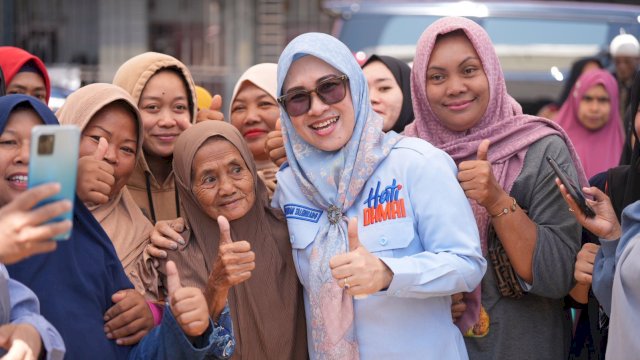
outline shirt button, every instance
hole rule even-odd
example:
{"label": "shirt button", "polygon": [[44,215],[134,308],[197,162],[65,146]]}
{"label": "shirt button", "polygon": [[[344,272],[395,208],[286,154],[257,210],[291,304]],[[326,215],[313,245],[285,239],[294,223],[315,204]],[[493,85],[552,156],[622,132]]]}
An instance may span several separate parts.
{"label": "shirt button", "polygon": [[294,243],[295,239],[294,235],[290,235],[290,242],[293,243]]}
{"label": "shirt button", "polygon": [[383,246],[385,246],[389,243],[388,242],[387,238],[383,236],[379,240],[379,244]]}

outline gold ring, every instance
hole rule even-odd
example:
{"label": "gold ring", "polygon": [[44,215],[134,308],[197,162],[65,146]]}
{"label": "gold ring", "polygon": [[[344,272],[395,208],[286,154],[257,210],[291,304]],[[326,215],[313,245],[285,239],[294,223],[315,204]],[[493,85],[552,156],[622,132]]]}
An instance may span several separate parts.
{"label": "gold ring", "polygon": [[345,289],[349,289],[348,278],[350,277],[347,277],[343,279],[343,288]]}
{"label": "gold ring", "polygon": [[570,208],[569,209],[568,208],[569,212],[574,212],[574,210]]}

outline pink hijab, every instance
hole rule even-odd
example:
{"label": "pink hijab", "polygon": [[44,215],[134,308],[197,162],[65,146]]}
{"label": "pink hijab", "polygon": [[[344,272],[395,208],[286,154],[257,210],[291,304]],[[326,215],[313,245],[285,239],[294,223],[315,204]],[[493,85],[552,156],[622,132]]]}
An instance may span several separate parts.
{"label": "pink hijab", "polygon": [[[572,89],[570,95],[564,103],[557,114],[555,120],[568,134],[576,149],[588,178],[608,169],[617,166],[620,158],[624,140],[619,111],[619,99],[617,83],[611,74],[605,70],[598,69],[590,71],[581,75]],[[594,131],[585,128],[578,119],[578,112],[581,101],[585,93],[596,85],[602,85],[609,95],[611,108],[608,121],[602,128]]]}
{"label": "pink hijab", "polygon": [[[435,22],[425,30],[418,42],[411,77],[411,86],[415,121],[406,127],[404,134],[426,140],[449,154],[457,164],[466,160],[475,160],[478,147],[482,139],[489,139],[491,143],[488,155],[495,178],[508,194],[515,180],[522,170],[526,153],[530,145],[549,135],[556,135],[564,139],[571,154],[582,184],[586,186],[587,182],[576,154],[567,136],[559,126],[550,120],[523,114],[521,107],[507,92],[503,73],[496,52],[488,35],[482,27],[469,19],[457,17],[445,17]],[[426,94],[426,76],[429,60],[438,36],[462,29],[477,52],[488,80],[490,96],[488,106],[485,113],[475,126],[465,131],[459,132],[450,130],[436,117],[429,104]],[[465,295],[467,310],[458,321],[456,325],[465,333],[478,322],[481,304],[481,285],[471,293]],[[486,254],[489,224],[491,219],[485,208],[469,199],[479,230],[483,253]]]}

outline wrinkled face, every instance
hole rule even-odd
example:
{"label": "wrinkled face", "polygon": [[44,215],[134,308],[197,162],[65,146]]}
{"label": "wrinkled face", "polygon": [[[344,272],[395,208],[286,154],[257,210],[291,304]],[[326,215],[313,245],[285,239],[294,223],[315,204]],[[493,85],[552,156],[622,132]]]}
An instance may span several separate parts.
{"label": "wrinkled face", "polygon": [[616,76],[617,74],[618,79],[625,82],[631,80],[635,71],[638,67],[640,63],[640,57],[619,56],[613,58],[615,66]]}
{"label": "wrinkled face", "polygon": [[46,104],[46,87],[44,79],[39,74],[32,72],[20,72],[15,75],[7,86],[6,93],[9,94],[22,94],[29,95],[36,98]]}
{"label": "wrinkled face", "polygon": [[441,37],[437,40],[428,63],[426,78],[426,89],[427,99],[434,113],[445,127],[453,131],[465,131],[477,124],[485,113],[489,102],[490,94],[488,80],[479,57],[471,43],[464,33],[456,32]]}
{"label": "wrinkled face", "polygon": [[0,206],[4,206],[11,201],[22,192],[27,189],[31,130],[34,126],[44,124],[39,116],[33,110],[21,109],[13,112],[10,116],[6,126],[0,137]]}
{"label": "wrinkled face", "polygon": [[583,96],[580,102],[578,110],[578,121],[586,128],[593,131],[597,130],[603,127],[609,120],[611,108],[611,104],[609,95],[603,85],[598,84],[590,88]]}
{"label": "wrinkled face", "polygon": [[151,77],[142,91],[138,106],[140,111],[144,130],[143,148],[146,154],[164,158],[172,156],[176,140],[180,133],[190,126],[191,115],[189,109],[188,92],[184,82],[179,75],[172,71],[166,70],[161,70]]}
{"label": "wrinkled face", "polygon": [[400,87],[392,73],[386,65],[379,61],[372,61],[363,68],[363,73],[367,79],[370,99],[373,109],[384,118],[383,131],[390,131],[397,121],[402,110],[403,98],[403,94]]}
{"label": "wrinkled face", "polygon": [[204,212],[212,219],[216,219],[221,215],[225,216],[229,221],[237,220],[247,214],[255,202],[255,196],[253,176],[237,148],[227,140],[213,137],[203,144],[196,153],[192,165],[192,191]]}
{"label": "wrinkled face", "polygon": [[[347,81],[346,86],[346,93],[343,99],[331,105],[327,104],[321,100],[315,92],[311,94],[311,103],[307,112],[297,116],[291,116],[291,121],[296,132],[304,141],[318,149],[325,151],[335,151],[341,149],[349,140],[353,133],[355,125],[355,114]],[[324,81],[344,75],[335,68],[323,61],[313,56],[307,55],[293,62],[288,72],[283,85],[283,94],[288,94],[303,90],[309,91],[315,88]],[[333,89],[324,88],[325,93],[330,93]],[[343,86],[339,84],[334,86]]]}
{"label": "wrinkled face", "polygon": [[103,160],[113,166],[114,170],[115,183],[109,196],[111,200],[122,188],[127,182],[135,167],[137,150],[137,134],[138,130],[136,120],[131,112],[124,108],[125,105],[115,103],[107,106],[97,112],[82,132],[79,151],[81,157],[93,155],[96,151],[100,137],[105,138],[109,145]]}
{"label": "wrinkled face", "polygon": [[247,143],[255,159],[260,160],[268,160],[265,148],[267,133],[275,129],[276,122],[280,116],[280,111],[277,102],[266,92],[249,81],[245,81],[238,92],[231,106],[231,124],[237,128]]}

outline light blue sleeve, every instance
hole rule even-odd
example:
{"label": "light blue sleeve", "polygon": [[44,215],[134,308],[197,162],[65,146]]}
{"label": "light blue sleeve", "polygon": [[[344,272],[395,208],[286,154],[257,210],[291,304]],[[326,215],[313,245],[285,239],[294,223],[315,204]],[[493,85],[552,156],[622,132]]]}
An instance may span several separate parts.
{"label": "light blue sleeve", "polygon": [[616,266],[616,250],[620,240],[604,240],[600,239],[601,246],[595,258],[592,280],[592,290],[598,301],[608,315],[610,315],[611,307],[612,290],[613,282]]}
{"label": "light blue sleeve", "polygon": [[380,257],[394,273],[393,279],[387,291],[388,295],[403,297],[427,298],[428,297],[449,295],[459,292],[470,292],[478,286],[486,270],[486,261],[482,255],[477,227],[470,205],[456,178],[457,169],[450,157],[440,150],[434,150],[419,158],[422,163],[409,167],[405,176],[410,201],[413,211],[416,234],[425,251],[409,256],[400,258]]}
{"label": "light blue sleeve", "polygon": [[[40,335],[43,346],[43,351],[46,351],[46,358],[51,360],[64,358],[65,350],[63,339],[56,329],[40,314],[39,307],[39,302],[36,296],[31,290],[21,283],[9,278],[8,283],[11,306],[11,323],[25,323],[34,326]],[[2,266],[2,270],[6,273],[6,269]]]}

